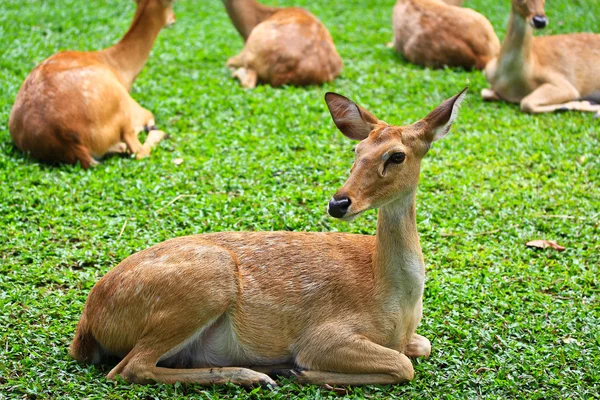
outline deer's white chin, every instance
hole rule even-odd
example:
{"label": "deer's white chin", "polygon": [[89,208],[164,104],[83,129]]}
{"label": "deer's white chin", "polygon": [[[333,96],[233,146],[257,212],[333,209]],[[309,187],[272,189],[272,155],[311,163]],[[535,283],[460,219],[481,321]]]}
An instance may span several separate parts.
{"label": "deer's white chin", "polygon": [[362,214],[362,212],[352,213],[339,219],[346,222],[350,222],[354,220],[359,216]]}

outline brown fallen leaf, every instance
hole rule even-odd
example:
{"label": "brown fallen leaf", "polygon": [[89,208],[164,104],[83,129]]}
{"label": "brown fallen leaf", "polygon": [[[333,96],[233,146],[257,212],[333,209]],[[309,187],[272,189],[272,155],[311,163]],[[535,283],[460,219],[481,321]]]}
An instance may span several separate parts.
{"label": "brown fallen leaf", "polygon": [[555,241],[546,240],[540,239],[542,240],[535,240],[527,242],[526,245],[528,247],[538,248],[542,249],[549,248],[556,250],[560,252],[564,251],[566,248],[560,245]]}
{"label": "brown fallen leaf", "polygon": [[323,384],[322,387],[327,390],[332,391],[338,395],[341,396],[347,395],[348,394],[348,390],[346,388],[342,387],[334,387],[328,384]]}
{"label": "brown fallen leaf", "polygon": [[478,375],[483,372],[492,371],[494,371],[494,369],[486,367],[479,367],[474,373]]}
{"label": "brown fallen leaf", "polygon": [[581,345],[574,337],[573,339],[570,335],[564,336],[566,337],[561,338],[562,342],[566,344],[573,344],[573,343],[579,346],[581,346]]}

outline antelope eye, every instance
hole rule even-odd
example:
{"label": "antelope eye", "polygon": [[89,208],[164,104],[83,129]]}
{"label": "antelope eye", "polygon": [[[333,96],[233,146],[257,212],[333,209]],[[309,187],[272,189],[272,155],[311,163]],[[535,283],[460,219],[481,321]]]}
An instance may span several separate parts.
{"label": "antelope eye", "polygon": [[405,159],[406,158],[406,154],[403,152],[396,152],[391,155],[389,159],[392,163],[398,164],[402,163]]}

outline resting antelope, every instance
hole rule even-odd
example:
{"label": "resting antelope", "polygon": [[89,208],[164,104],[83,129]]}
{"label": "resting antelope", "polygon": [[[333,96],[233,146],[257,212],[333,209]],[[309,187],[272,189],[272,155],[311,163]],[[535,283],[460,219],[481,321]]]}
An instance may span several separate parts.
{"label": "resting antelope", "polygon": [[[149,155],[152,147],[165,137],[165,133],[156,129],[152,113],[139,105],[129,94],[131,86],[147,60],[156,37],[163,27],[176,21],[171,7],[174,0],[137,0],[136,12],[131,26],[120,42],[106,50],[87,52],[66,51],[55,54],[38,65],[25,80],[17,96],[9,118],[9,129],[15,145],[35,158],[47,162],[80,163],[83,168],[88,168],[108,153],[122,153],[128,150],[139,158]],[[137,136],[141,130],[149,131],[148,136],[143,146]]]}
{"label": "resting antelope", "polygon": [[485,71],[486,77],[492,88],[482,90],[482,99],[491,101],[500,100],[520,104],[521,110],[528,113],[541,113],[559,110],[572,110],[596,112],[596,117],[600,116],[600,52],[600,34],[584,33],[534,37],[532,28],[541,29],[547,26],[548,22],[544,8],[545,0],[512,0],[511,13],[508,29],[499,57],[490,62]]}
{"label": "resting antelope", "polygon": [[440,68],[444,66],[483,69],[490,60],[497,56],[500,48],[500,43],[490,22],[482,15],[473,10],[449,5],[440,0],[398,0],[393,11],[394,49],[412,63],[433,68]]}
{"label": "resting antelope", "polygon": [[359,385],[364,384],[391,384],[411,380],[415,374],[409,357],[427,357],[430,353],[430,341],[414,332],[421,321],[425,270],[417,231],[415,198],[421,161],[433,142],[447,134],[467,89],[438,106],[424,119],[404,127],[390,126],[343,96],[328,92],[326,100],[336,126],[350,139],[361,141],[356,148],[356,159],[348,180],[329,202],[328,211],[332,217],[349,220],[370,209],[380,208],[376,236],[335,233],[253,232],[228,232],[181,237],[161,243],[128,257],[96,284],[88,296],[69,354],[81,362],[98,363],[108,354],[122,360],[108,374],[109,380],[118,375],[131,382],[145,382],[218,384],[228,382],[245,385],[275,384],[265,372],[276,373],[279,364],[292,364],[299,382]]}
{"label": "resting antelope", "polygon": [[244,88],[254,88],[258,82],[266,83],[276,87],[286,84],[305,85],[319,84],[333,80],[341,71],[343,63],[325,26],[312,14],[305,9],[296,7],[282,8],[267,7],[254,0],[223,0],[228,14],[236,28],[245,41],[245,46],[240,54],[229,59],[226,66],[234,70],[233,76],[239,79]]}

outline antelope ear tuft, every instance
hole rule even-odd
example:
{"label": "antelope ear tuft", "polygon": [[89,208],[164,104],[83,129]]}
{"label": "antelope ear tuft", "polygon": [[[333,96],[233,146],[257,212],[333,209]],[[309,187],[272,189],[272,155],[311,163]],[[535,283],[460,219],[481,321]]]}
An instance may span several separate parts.
{"label": "antelope ear tuft", "polygon": [[344,135],[353,140],[362,140],[366,139],[375,126],[379,121],[375,116],[365,109],[359,106],[344,96],[331,92],[325,93],[325,99],[333,120],[337,127]]}
{"label": "antelope ear tuft", "polygon": [[430,143],[438,140],[446,136],[450,129],[452,124],[458,115],[459,108],[466,95],[468,88],[468,86],[458,94],[447,100],[442,103],[427,116],[424,120],[428,126],[424,134],[424,139]]}

